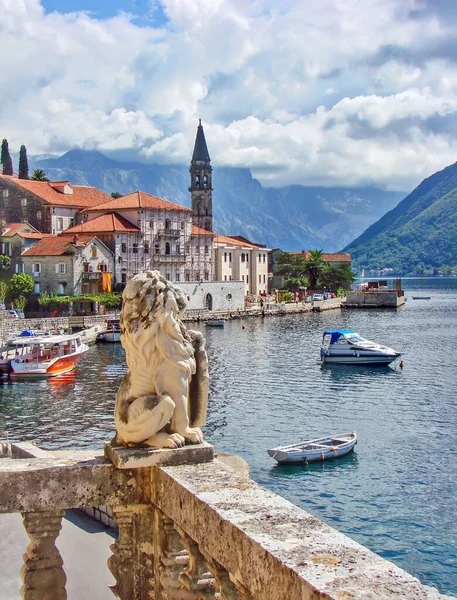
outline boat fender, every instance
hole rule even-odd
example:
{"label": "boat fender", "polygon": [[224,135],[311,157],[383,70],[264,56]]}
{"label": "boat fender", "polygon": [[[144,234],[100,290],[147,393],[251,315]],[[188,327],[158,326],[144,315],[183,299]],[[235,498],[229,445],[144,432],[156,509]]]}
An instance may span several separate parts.
{"label": "boat fender", "polygon": [[323,452],[321,452],[321,460],[324,460],[325,457]]}
{"label": "boat fender", "polygon": [[357,358],[358,357],[360,357],[360,353],[358,350],[356,353]]}

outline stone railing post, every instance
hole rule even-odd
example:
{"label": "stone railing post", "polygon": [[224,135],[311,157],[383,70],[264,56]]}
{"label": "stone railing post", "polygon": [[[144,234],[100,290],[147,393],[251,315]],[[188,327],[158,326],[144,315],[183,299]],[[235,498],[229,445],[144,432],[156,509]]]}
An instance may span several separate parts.
{"label": "stone railing post", "polygon": [[116,580],[116,584],[110,588],[116,597],[122,600],[155,600],[155,590],[153,548],[152,542],[153,536],[153,507],[149,505],[137,505],[133,505],[113,507],[113,513],[119,528],[119,537],[111,546],[113,554],[108,560],[108,566]]}
{"label": "stone railing post", "polygon": [[20,591],[22,600],[66,600],[67,596],[65,587],[66,583],[66,575],[63,568],[63,561],[55,543],[60,531],[62,518],[65,514],[65,510],[52,510],[48,511],[23,513],[23,523],[30,540],[29,544],[23,557],[24,562],[21,569],[21,575],[23,583]]}

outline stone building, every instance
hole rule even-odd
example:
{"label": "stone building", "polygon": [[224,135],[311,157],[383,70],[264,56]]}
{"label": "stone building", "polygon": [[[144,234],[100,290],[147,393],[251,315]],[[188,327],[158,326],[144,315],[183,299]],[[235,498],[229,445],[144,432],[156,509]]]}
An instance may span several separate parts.
{"label": "stone building", "polygon": [[114,256],[110,249],[100,240],[92,234],[70,235],[65,234],[57,236],[49,236],[40,240],[30,248],[23,252],[21,256],[21,271],[32,276],[34,280],[34,293],[38,295],[42,292],[55,293],[63,295],[97,294],[106,291],[111,291],[111,274],[114,269]]}
{"label": "stone building", "polygon": [[47,182],[19,179],[14,176],[8,176],[0,175],[0,226],[3,222],[1,229],[5,229],[8,224],[12,223],[27,222],[40,232],[57,235],[80,221],[79,213],[82,209],[101,204],[112,199],[109,195],[96,188],[88,186],[72,185],[69,181],[53,182]]}
{"label": "stone building", "polygon": [[216,259],[217,279],[221,281],[239,280],[243,282],[246,295],[257,296],[267,294],[268,286],[268,255],[269,249],[262,245],[253,243],[240,236],[225,236],[219,235],[215,237],[215,251]]}
{"label": "stone building", "polygon": [[0,254],[7,256],[11,259],[11,267],[5,271],[11,276],[14,273],[21,273],[23,267],[21,258],[21,254],[26,250],[30,248],[37,242],[45,237],[49,237],[50,234],[45,234],[41,233],[26,221],[25,223],[11,223],[3,233],[0,238]]}
{"label": "stone building", "polygon": [[72,228],[68,232],[86,231],[91,227],[90,220],[104,216],[109,211],[135,228],[123,234],[116,232],[116,238],[111,246],[116,257],[116,274],[120,274],[120,279],[116,275],[116,280],[124,284],[134,275],[145,269],[157,269],[169,280],[174,282],[193,281],[211,281],[215,279],[213,243],[213,233],[192,225],[192,210],[188,208],[140,191],[136,192],[84,210],[84,215],[88,220],[80,226]]}

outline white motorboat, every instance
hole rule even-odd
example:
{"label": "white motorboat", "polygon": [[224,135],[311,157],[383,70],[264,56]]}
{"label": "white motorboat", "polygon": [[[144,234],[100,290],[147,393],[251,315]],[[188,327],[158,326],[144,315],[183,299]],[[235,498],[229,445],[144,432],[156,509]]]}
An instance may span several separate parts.
{"label": "white motorboat", "polygon": [[352,330],[326,330],[323,335],[323,339],[321,349],[321,359],[324,364],[359,365],[388,365],[402,356],[402,353],[388,347],[377,344],[362,337],[356,332]]}
{"label": "white motorboat", "polygon": [[18,348],[16,356],[10,361],[10,378],[53,377],[73,370],[84,353],[89,349],[88,345],[82,342],[80,333],[73,335],[65,335],[45,336],[33,338],[19,338],[12,343]]}
{"label": "white motorboat", "polygon": [[121,341],[120,337],[121,335],[120,318],[114,318],[106,320],[106,330],[100,334],[100,340],[111,343],[119,342]]}
{"label": "white motorboat", "polygon": [[295,444],[275,448],[268,450],[268,454],[280,464],[295,463],[304,463],[322,461],[343,456],[353,450],[357,440],[357,434],[354,432],[343,434],[338,434],[312,440],[302,441]]}

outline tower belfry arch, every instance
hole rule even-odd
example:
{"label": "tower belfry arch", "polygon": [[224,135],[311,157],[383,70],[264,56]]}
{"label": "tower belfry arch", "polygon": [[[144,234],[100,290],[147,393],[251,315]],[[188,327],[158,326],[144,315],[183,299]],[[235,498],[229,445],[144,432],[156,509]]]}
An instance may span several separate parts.
{"label": "tower belfry arch", "polygon": [[193,154],[189,170],[190,174],[190,185],[189,190],[191,194],[191,203],[193,214],[193,222],[196,226],[208,231],[213,231],[212,212],[212,172],[211,161],[208,150],[202,124],[200,118],[197,131]]}

